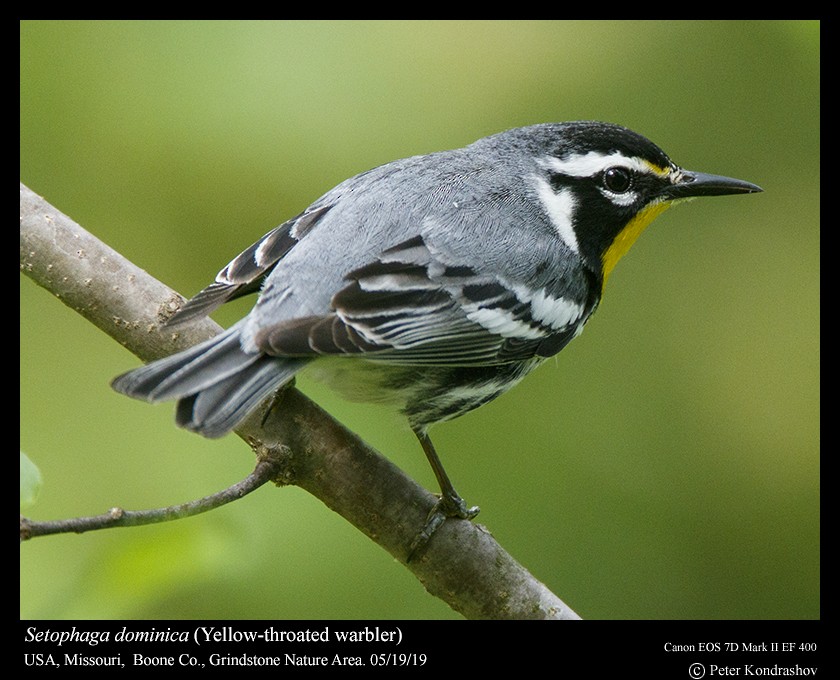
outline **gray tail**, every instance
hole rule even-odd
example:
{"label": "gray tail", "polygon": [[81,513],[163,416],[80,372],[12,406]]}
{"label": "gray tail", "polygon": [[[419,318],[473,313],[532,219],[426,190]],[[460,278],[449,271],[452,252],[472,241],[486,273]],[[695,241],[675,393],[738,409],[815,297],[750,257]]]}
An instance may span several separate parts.
{"label": "gray tail", "polygon": [[154,403],[178,399],[176,418],[177,425],[211,438],[221,437],[232,430],[267,397],[290,379],[308,362],[304,359],[286,359],[244,352],[240,346],[239,323],[216,337],[174,355],[138,368],[116,378],[111,384],[115,390],[128,396]]}

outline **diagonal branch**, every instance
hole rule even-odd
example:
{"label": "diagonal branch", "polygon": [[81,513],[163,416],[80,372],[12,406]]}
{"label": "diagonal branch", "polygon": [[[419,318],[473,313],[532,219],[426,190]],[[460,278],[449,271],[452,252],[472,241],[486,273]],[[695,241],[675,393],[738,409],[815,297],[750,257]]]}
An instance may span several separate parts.
{"label": "diagonal branch", "polygon": [[[481,525],[461,520],[445,521],[422,553],[407,563],[411,542],[422,528],[436,498],[293,387],[248,419],[237,432],[262,460],[277,450],[290,451],[283,479],[312,493],[408,567],[428,590],[468,618],[547,619],[575,619],[577,615],[509,555]],[[20,270],[145,361],[165,356],[217,334],[219,326],[209,319],[201,319],[174,330],[161,328],[161,324],[180,304],[182,297],[116,253],[22,184],[20,188]]]}

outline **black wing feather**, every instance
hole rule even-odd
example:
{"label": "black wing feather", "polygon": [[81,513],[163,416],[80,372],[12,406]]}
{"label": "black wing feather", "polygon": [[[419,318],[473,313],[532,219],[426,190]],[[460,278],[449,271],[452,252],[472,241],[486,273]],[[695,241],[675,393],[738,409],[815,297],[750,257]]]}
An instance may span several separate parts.
{"label": "black wing feather", "polygon": [[279,262],[297,243],[332,207],[327,205],[310,209],[270,231],[238,255],[216,275],[215,281],[186,302],[164,325],[170,326],[183,323],[192,319],[209,315],[226,302],[259,291],[265,279]]}

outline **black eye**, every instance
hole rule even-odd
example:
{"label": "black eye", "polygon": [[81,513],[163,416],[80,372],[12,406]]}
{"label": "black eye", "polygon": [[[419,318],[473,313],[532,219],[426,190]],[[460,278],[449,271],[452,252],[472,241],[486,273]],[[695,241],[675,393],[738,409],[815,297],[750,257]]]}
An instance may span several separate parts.
{"label": "black eye", "polygon": [[626,168],[617,166],[608,168],[604,171],[602,180],[605,187],[611,192],[619,194],[628,191],[632,183],[632,172]]}

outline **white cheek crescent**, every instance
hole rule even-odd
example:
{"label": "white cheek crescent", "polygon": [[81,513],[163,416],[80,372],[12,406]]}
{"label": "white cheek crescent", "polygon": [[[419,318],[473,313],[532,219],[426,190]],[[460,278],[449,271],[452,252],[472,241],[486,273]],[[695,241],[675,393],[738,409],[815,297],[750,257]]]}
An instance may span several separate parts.
{"label": "white cheek crescent", "polygon": [[564,243],[575,253],[579,253],[579,247],[573,224],[573,215],[577,204],[570,189],[562,189],[556,192],[548,181],[540,177],[534,177],[537,195],[553,227]]}

